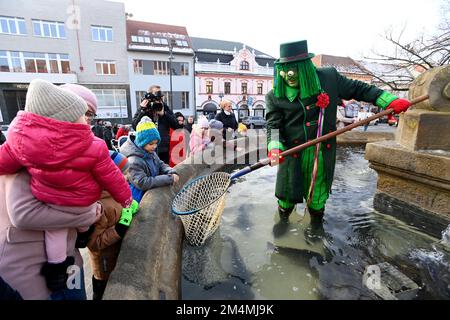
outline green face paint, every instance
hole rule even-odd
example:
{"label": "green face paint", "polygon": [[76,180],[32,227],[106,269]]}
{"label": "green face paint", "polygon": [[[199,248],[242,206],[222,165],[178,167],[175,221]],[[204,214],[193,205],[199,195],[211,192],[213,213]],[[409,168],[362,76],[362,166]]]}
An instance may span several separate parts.
{"label": "green face paint", "polygon": [[299,87],[298,72],[296,65],[292,65],[294,66],[288,66],[286,70],[287,71],[281,71],[280,74],[284,80],[286,84],[290,87],[297,88]]}

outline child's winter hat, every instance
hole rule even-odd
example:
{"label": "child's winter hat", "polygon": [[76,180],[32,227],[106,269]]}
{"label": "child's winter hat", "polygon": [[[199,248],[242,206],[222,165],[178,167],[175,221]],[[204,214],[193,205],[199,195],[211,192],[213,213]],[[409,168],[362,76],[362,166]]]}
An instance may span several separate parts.
{"label": "child's winter hat", "polygon": [[247,128],[245,124],[241,123],[239,123],[238,128],[238,132],[248,131],[247,130]]}
{"label": "child's winter hat", "polygon": [[209,126],[211,129],[222,130],[223,128],[223,124],[222,122],[218,120],[213,119],[209,121]]}
{"label": "child's winter hat", "polygon": [[198,120],[198,124],[199,128],[209,128],[209,124],[208,119],[204,116],[200,116]]}
{"label": "child's winter hat", "polygon": [[126,157],[122,154],[116,151],[111,151],[110,149],[109,153],[111,158],[116,165],[122,172],[123,173],[125,173],[129,166],[127,157]]}
{"label": "child's winter hat", "polygon": [[66,84],[60,86],[60,88],[62,88],[71,92],[74,93],[80,97],[87,103],[88,107],[94,114],[97,113],[97,99],[94,93],[89,89],[83,86],[75,84],[70,83],[66,83]]}
{"label": "child's winter hat", "polygon": [[157,128],[150,118],[146,116],[144,116],[140,121],[136,128],[136,135],[135,144],[140,147],[142,148],[147,144],[155,140],[157,140],[159,145],[161,138]]}
{"label": "child's winter hat", "polygon": [[25,110],[42,116],[62,121],[74,122],[86,113],[88,109],[86,102],[80,97],[73,93],[56,86],[49,82],[41,79],[33,79],[30,84],[26,96]]}

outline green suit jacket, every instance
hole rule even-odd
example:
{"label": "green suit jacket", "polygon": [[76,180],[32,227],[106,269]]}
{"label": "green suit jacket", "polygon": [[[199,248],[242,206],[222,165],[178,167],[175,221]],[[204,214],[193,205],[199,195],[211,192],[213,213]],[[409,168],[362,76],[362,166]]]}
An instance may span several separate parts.
{"label": "green suit jacket", "polygon": [[[278,141],[282,143],[282,148],[286,150],[305,142],[316,138],[319,113],[319,108],[315,106],[317,96],[301,100],[297,97],[292,103],[287,98],[276,98],[272,90],[266,94],[267,143],[269,147]],[[348,100],[352,99],[374,103],[383,91],[374,86],[369,85],[363,82],[349,79],[337,72],[336,68],[318,68],[317,72],[321,85],[322,90],[328,94],[330,101],[325,110],[323,129],[323,135],[336,130],[336,116],[338,99]],[[301,203],[308,190],[303,190],[303,174],[301,168],[301,152],[287,157],[278,169],[275,195],[279,198],[294,203]],[[334,173],[336,153],[336,137],[322,142],[322,149],[325,167],[325,172],[328,190],[331,190]]]}

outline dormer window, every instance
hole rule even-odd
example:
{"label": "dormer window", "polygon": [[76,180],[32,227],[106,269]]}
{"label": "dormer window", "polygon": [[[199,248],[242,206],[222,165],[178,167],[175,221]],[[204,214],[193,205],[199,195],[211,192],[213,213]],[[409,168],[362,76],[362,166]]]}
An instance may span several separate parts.
{"label": "dormer window", "polygon": [[242,61],[240,64],[240,70],[249,70],[249,63],[246,61]]}

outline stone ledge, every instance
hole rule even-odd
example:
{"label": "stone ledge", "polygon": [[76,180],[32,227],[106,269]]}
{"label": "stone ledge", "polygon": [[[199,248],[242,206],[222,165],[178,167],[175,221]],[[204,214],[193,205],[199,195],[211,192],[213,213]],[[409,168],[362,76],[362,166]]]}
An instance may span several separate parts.
{"label": "stone ledge", "polygon": [[446,185],[450,185],[450,152],[440,151],[412,151],[403,147],[394,141],[385,141],[381,142],[370,143],[366,145],[366,151],[365,158],[371,162],[380,165],[389,167],[393,169],[398,169],[406,171],[412,174],[436,181]]}
{"label": "stone ledge", "polygon": [[393,132],[367,132],[349,131],[337,136],[337,143],[341,145],[351,144],[360,145],[369,143],[373,142],[389,140],[394,140],[395,137]]}

